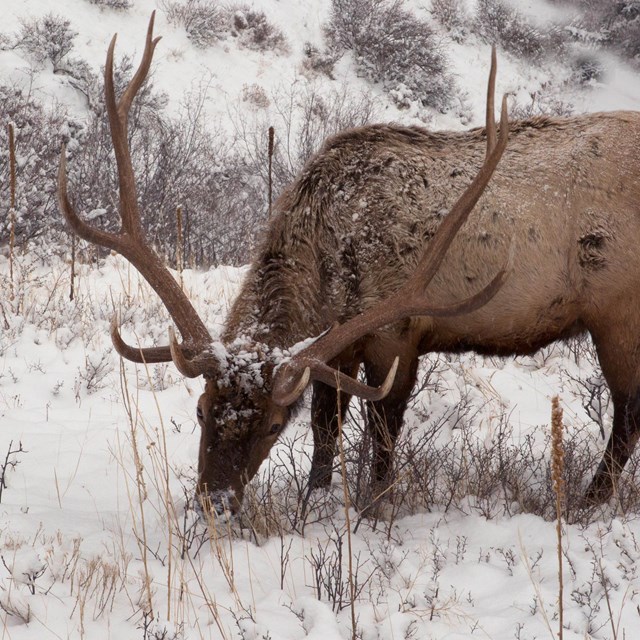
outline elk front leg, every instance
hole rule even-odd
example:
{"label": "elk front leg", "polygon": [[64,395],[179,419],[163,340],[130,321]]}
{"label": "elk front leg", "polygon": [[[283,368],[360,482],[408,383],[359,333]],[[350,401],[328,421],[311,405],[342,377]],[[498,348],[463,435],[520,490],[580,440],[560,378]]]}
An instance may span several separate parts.
{"label": "elk front leg", "polygon": [[344,421],[350,398],[347,394],[341,393],[338,412],[338,394],[336,389],[319,382],[314,382],[311,412],[314,445],[311,470],[309,480],[309,492],[317,488],[325,488],[330,485],[333,468],[333,463],[337,448],[337,439],[339,432],[339,420]]}
{"label": "elk front leg", "polygon": [[[367,403],[367,425],[372,437],[373,448],[372,478],[374,486],[374,496],[379,495],[387,490],[393,483],[393,457],[396,441],[402,427],[404,414],[407,406],[409,396],[416,380],[418,361],[418,357],[405,358],[401,357],[400,364],[394,385],[387,397],[380,401]],[[365,365],[368,384],[377,385],[379,379],[384,378],[386,367],[377,365]]]}

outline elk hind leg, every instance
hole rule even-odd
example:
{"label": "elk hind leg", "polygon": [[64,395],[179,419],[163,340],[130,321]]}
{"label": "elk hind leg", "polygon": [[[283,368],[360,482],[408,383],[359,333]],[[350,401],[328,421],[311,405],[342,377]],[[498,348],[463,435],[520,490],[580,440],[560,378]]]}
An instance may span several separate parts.
{"label": "elk hind leg", "polygon": [[634,322],[621,324],[621,317],[608,326],[611,328],[623,326],[622,336],[611,330],[602,337],[593,335],[603,373],[609,386],[614,409],[612,430],[601,462],[587,490],[585,498],[588,504],[600,504],[610,499],[615,490],[621,473],[636,445],[640,435],[640,381],[639,364],[635,358],[640,350],[639,338],[633,330]]}

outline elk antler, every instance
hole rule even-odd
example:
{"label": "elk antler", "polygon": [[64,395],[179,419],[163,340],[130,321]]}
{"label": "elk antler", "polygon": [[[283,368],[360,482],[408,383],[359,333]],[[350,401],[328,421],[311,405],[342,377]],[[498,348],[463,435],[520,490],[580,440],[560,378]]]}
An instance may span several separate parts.
{"label": "elk antler", "polygon": [[[105,67],[105,99],[118,172],[121,227],[119,233],[110,233],[91,226],[80,218],[70,203],[67,192],[67,186],[65,144],[62,145],[58,177],[58,195],[60,207],[68,223],[75,233],[87,241],[113,250],[124,256],[144,277],[160,297],[178,328],[185,343],[182,348],[174,346],[173,353],[180,353],[181,362],[203,351],[212,341],[210,334],[189,300],[176,281],[157,255],[145,241],[138,205],[135,177],[128,140],[128,115],[133,100],[146,79],[152,60],[154,51],[160,37],[153,38],[154,10],[149,22],[143,56],[138,68],[119,100],[116,100],[113,75],[113,63],[116,34],[112,39],[108,49]],[[111,324],[111,335],[115,349],[122,357],[138,363],[168,362],[172,360],[172,349],[168,346],[143,349],[127,345],[120,336],[115,317]],[[204,367],[205,363],[199,362],[200,367]]]}
{"label": "elk antler", "polygon": [[[487,129],[487,151],[485,161],[472,182],[455,203],[424,251],[415,271],[398,291],[364,312],[341,325],[337,325],[279,367],[274,377],[272,396],[275,403],[282,406],[292,404],[301,394],[309,381],[316,380],[369,400],[381,399],[391,388],[398,360],[396,359],[383,385],[377,389],[361,383],[326,364],[359,339],[375,330],[411,316],[447,317],[468,313],[486,304],[503,285],[511,260],[511,250],[506,265],[497,274],[490,283],[473,296],[447,307],[433,307],[424,295],[424,291],[437,272],[451,243],[487,186],[506,148],[509,130],[506,99],[504,95],[502,102],[499,137],[496,142],[495,124]],[[495,82],[495,50],[493,50],[487,104],[488,109],[492,107]],[[493,114],[487,113],[487,123],[493,122]]]}

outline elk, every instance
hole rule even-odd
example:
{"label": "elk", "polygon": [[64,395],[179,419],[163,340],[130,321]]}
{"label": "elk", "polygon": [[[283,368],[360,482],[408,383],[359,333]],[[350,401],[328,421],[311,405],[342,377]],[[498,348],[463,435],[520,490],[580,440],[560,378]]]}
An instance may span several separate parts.
{"label": "elk", "polygon": [[[119,100],[115,97],[113,79],[114,36],[108,50],[105,71],[105,96],[119,176],[121,231],[112,234],[91,226],[77,215],[68,197],[64,146],[59,161],[59,202],[70,227],[83,239],[119,252],[137,268],[162,299],[182,337],[181,343],[170,328],[168,346],[141,348],[125,344],[114,319],[111,329],[112,342],[120,356],[137,363],[173,362],[183,376],[204,377],[205,387],[196,407],[201,430],[197,492],[220,514],[235,513],[241,507],[244,489],[284,429],[309,384],[313,390],[311,412],[314,447],[309,488],[325,487],[330,483],[339,425],[351,396],[363,397],[379,419],[369,419],[374,444],[373,475],[377,483],[388,480],[393,448],[422,355],[434,351],[508,355],[529,354],[554,341],[590,332],[615,405],[613,428],[603,459],[585,495],[590,504],[607,500],[637,440],[640,417],[640,258],[635,239],[640,237],[640,187],[635,157],[640,139],[640,116],[630,112],[604,113],[562,119],[546,117],[508,123],[504,97],[498,135],[494,119],[495,51],[489,80],[486,127],[463,132],[433,132],[417,127],[370,125],[345,131],[329,138],[274,204],[273,215],[219,339],[214,340],[176,281],[144,239],[137,204],[135,178],[127,140],[127,113],[147,73],[159,38],[154,38],[152,15],[141,64]],[[364,366],[366,384],[355,379],[359,366]]]}

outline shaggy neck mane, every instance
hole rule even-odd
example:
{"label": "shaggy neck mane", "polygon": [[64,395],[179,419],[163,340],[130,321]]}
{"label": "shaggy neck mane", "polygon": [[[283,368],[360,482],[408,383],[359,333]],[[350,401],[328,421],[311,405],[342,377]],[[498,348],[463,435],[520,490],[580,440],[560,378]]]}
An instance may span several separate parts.
{"label": "shaggy neck mane", "polygon": [[[461,132],[433,132],[420,127],[380,124],[347,130],[328,139],[318,153],[311,158],[297,180],[287,188],[274,205],[274,215],[261,246],[239,294],[228,316],[222,338],[227,345],[236,340],[262,343],[272,348],[286,349],[302,340],[319,335],[335,321],[342,321],[358,313],[363,302],[362,291],[358,290],[359,264],[366,256],[350,256],[347,238],[354,206],[337,206],[336,199],[348,200],[341,190],[345,184],[352,185],[354,196],[365,199],[374,211],[385,185],[372,179],[387,172],[390,157],[414,167],[426,158],[448,157],[451,149],[458,149],[461,158],[477,152],[478,158],[483,156],[486,136],[484,127]],[[509,124],[512,139],[529,139],[531,130],[572,128],[573,119],[537,117]],[[374,231],[383,233],[386,223],[373,221]],[[393,207],[388,211],[393,215],[397,209]]]}

